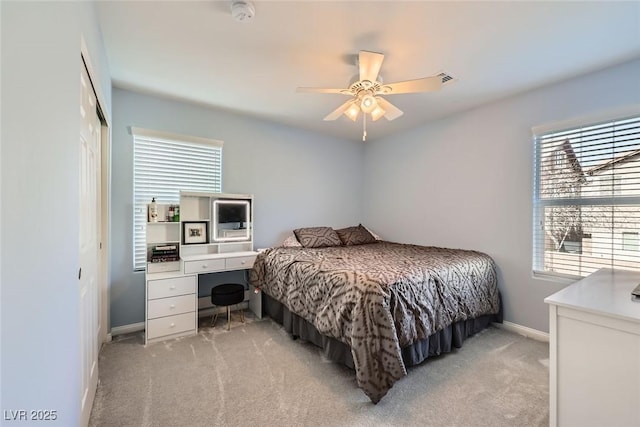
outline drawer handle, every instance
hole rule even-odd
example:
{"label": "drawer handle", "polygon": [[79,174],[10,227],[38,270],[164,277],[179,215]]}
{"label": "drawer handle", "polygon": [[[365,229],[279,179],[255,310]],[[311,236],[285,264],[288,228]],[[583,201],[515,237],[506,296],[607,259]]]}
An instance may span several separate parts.
{"label": "drawer handle", "polygon": [[203,264],[202,267],[204,269],[205,269],[209,266],[207,264]]}
{"label": "drawer handle", "polygon": [[242,265],[246,264],[246,262],[244,259],[242,262],[241,260],[241,264],[244,264]]}
{"label": "drawer handle", "polygon": [[173,285],[169,287],[170,290],[174,290],[177,288],[175,287],[177,286]]}
{"label": "drawer handle", "polygon": [[170,309],[174,309],[175,308],[175,304],[171,304],[170,307]]}
{"label": "drawer handle", "polygon": [[171,328],[175,327],[175,323],[171,323],[170,325],[170,329]]}

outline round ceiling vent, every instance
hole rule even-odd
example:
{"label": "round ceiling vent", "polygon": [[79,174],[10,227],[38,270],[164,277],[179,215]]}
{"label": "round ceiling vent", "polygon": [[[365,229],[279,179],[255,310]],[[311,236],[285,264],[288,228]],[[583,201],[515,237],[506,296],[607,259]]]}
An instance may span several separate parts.
{"label": "round ceiling vent", "polygon": [[234,19],[239,22],[246,23],[251,21],[255,14],[255,8],[252,2],[240,0],[232,1],[231,8],[231,12]]}

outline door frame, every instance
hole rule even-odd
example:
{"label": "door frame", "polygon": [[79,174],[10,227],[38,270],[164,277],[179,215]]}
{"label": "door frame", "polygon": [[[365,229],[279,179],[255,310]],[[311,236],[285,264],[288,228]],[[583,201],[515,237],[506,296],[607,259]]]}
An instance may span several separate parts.
{"label": "door frame", "polygon": [[[96,277],[97,282],[98,304],[97,311],[99,326],[97,337],[94,333],[89,334],[92,340],[90,344],[95,350],[95,382],[89,383],[89,390],[83,390],[84,384],[78,384],[81,398],[88,399],[84,403],[80,402],[78,417],[80,425],[84,426],[88,425],[99,381],[99,354],[102,344],[108,340],[109,318],[109,237],[110,188],[111,118],[108,111],[104,108],[106,104],[103,90],[92,62],[90,52],[84,39],[81,34],[80,66],[86,69],[90,84],[96,98],[96,113],[100,122],[98,155],[100,155],[99,174],[96,178],[99,188],[99,222],[97,226],[99,237],[96,247],[98,257]],[[78,342],[80,348],[84,343]]]}
{"label": "door frame", "polygon": [[100,312],[100,323],[102,327],[100,333],[100,343],[111,341],[109,308],[110,304],[110,271],[109,267],[110,241],[110,217],[111,195],[110,187],[111,171],[111,134],[112,124],[110,114],[103,106],[107,105],[103,89],[97,76],[86,41],[81,34],[80,53],[88,72],[90,80],[97,98],[97,104],[101,121],[101,154],[101,162],[100,166],[101,174],[100,180],[101,208],[99,225],[101,238],[99,243],[100,257],[98,266],[99,272]]}

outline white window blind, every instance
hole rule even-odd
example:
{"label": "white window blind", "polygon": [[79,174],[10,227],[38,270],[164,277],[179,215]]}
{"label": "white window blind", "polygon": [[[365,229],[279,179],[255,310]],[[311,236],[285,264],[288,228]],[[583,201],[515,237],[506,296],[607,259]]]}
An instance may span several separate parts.
{"label": "white window blind", "polygon": [[147,205],[154,197],[159,204],[178,204],[180,190],[191,191],[221,192],[222,160],[222,142],[198,137],[178,135],[137,128],[131,128],[134,139],[134,201],[133,224],[134,270],[144,270],[146,265],[146,237]]}
{"label": "white window blind", "polygon": [[636,250],[634,238],[640,230],[640,115],[628,118],[591,124],[568,129],[544,132],[534,135],[535,152],[534,179],[534,231],[533,266],[534,272],[554,275],[585,276],[603,267],[640,270],[640,251]]}

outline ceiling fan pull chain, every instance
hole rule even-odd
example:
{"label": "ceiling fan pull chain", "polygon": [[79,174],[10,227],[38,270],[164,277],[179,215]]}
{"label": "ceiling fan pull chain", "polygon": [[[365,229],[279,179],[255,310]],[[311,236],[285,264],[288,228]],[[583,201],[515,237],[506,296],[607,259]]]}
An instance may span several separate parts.
{"label": "ceiling fan pull chain", "polygon": [[362,137],[363,142],[366,141],[366,118],[367,114],[365,112],[363,115],[363,139]]}

